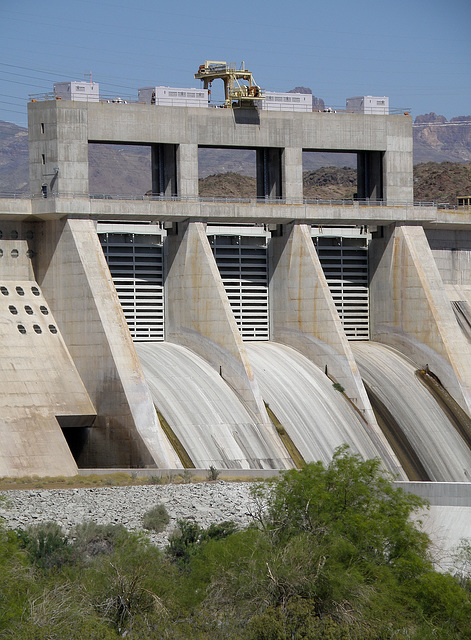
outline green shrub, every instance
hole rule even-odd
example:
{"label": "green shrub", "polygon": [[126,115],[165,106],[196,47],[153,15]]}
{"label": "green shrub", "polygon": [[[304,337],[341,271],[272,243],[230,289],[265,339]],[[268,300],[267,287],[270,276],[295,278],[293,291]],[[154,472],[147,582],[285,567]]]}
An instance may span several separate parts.
{"label": "green shrub", "polygon": [[72,543],[77,553],[83,556],[85,560],[98,555],[103,554],[109,555],[113,552],[117,544],[129,535],[123,524],[97,524],[90,521],[75,526],[71,533]]}
{"label": "green shrub", "polygon": [[220,471],[217,469],[212,465],[209,468],[207,478],[208,481],[216,481],[220,475]]}
{"label": "green shrub", "polygon": [[68,540],[62,528],[56,522],[42,522],[30,526],[25,530],[18,530],[18,537],[20,545],[25,549],[31,560],[36,566],[44,570],[60,567],[67,564],[74,564],[76,557],[74,551]]}
{"label": "green shrub", "polygon": [[164,504],[160,503],[146,512],[143,517],[142,524],[145,529],[153,531],[159,533],[163,531],[169,523],[170,519],[169,515]]}

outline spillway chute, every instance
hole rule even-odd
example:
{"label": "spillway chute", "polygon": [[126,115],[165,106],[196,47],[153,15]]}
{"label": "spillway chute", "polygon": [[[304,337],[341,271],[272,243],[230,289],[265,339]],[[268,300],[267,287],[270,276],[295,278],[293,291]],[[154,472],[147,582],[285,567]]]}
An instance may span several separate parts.
{"label": "spillway chute", "polygon": [[392,417],[394,421],[414,455],[418,458],[430,481],[468,481],[471,474],[471,451],[446,413],[417,375],[418,366],[394,349],[377,343],[369,342],[359,342],[351,345],[362,377],[370,393],[373,405],[376,398]]}
{"label": "spillway chute", "polygon": [[327,464],[338,446],[348,444],[354,453],[358,453],[365,458],[379,457],[385,460],[384,454],[363,420],[340,392],[334,388],[332,381],[314,364],[298,351],[284,345],[271,342],[246,343],[247,352],[264,399],[268,404],[284,427],[306,462],[321,460]]}
{"label": "spillway chute", "polygon": [[167,342],[137,343],[135,345],[154,403],[197,468],[207,468],[214,466],[219,469],[266,469],[288,468],[287,460],[279,457],[280,444],[273,441],[277,438],[274,426],[272,431],[265,425],[258,424],[231,388],[207,362],[187,348]]}

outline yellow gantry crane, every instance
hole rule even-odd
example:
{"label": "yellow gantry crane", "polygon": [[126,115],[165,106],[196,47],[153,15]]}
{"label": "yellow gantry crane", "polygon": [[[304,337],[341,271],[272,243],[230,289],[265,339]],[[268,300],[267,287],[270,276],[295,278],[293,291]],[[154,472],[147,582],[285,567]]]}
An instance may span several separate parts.
{"label": "yellow gantry crane", "polygon": [[[205,89],[208,89],[210,97],[212,81],[216,79],[222,79],[224,83],[224,89],[225,99],[224,106],[228,108],[239,107],[245,106],[246,107],[254,106],[254,101],[264,99],[261,88],[255,83],[252,73],[245,68],[245,63],[242,61],[242,69],[237,69],[235,63],[227,63],[224,61],[207,61],[198,67],[198,71],[194,77],[203,81]],[[249,84],[241,84],[241,81],[245,81]]]}

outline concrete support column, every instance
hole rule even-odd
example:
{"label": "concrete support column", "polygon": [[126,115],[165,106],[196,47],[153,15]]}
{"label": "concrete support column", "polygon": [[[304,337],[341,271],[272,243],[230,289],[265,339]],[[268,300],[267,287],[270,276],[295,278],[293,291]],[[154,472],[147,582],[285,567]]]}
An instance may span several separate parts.
{"label": "concrete support column", "polygon": [[389,203],[413,203],[413,149],[412,120],[411,116],[401,115],[402,116],[386,117],[386,149],[384,156],[383,199]]}
{"label": "concrete support column", "polygon": [[152,144],[151,149],[152,192],[153,195],[159,195],[169,197],[177,196],[177,162],[176,155],[177,146],[170,144]]}
{"label": "concrete support column", "polygon": [[370,315],[372,339],[389,345],[399,350],[421,367],[428,365],[430,370],[438,376],[447,390],[466,412],[471,413],[471,348],[458,324],[423,228],[419,226],[404,226],[384,228],[384,238],[375,238],[370,246]]}
{"label": "concrete support column", "polygon": [[284,198],[291,203],[302,203],[303,199],[303,174],[302,149],[295,147],[285,147],[282,153],[282,193]]}
{"label": "concrete support column", "polygon": [[283,197],[282,188],[282,163],[281,159],[282,155],[281,149],[277,148],[262,148],[256,150],[256,168],[257,190],[257,198],[275,199]]}
{"label": "concrete support column", "polygon": [[88,149],[88,118],[87,103],[68,101],[50,101],[45,103],[28,103],[28,123],[30,174],[30,187],[31,193],[47,196],[56,193],[83,195],[89,196]]}
{"label": "concrete support column", "polygon": [[282,226],[283,234],[273,237],[270,244],[273,268],[270,286],[270,295],[272,326],[272,339],[297,349],[344,387],[347,395],[362,413],[368,425],[371,437],[383,454],[384,460],[389,460],[390,471],[400,472],[400,465],[378,426],[350,347],[346,337],[319,260],[313,244],[308,225],[302,224],[292,224]]}
{"label": "concrete support column", "polygon": [[366,152],[358,152],[357,157],[357,197],[361,200],[365,199],[376,200],[381,200],[383,196],[383,152],[376,152],[368,151]]}
{"label": "concrete support column", "polygon": [[198,176],[198,144],[178,144],[176,155],[177,179],[177,193],[179,197],[186,198],[197,198],[199,193]]}
{"label": "concrete support column", "polygon": [[178,225],[178,234],[167,238],[168,255],[167,259],[168,269],[165,282],[166,296],[166,340],[188,347],[200,355],[215,368],[240,396],[261,423],[270,423],[257,383],[256,383],[232,310],[206,235],[203,223],[191,222]]}
{"label": "concrete support column", "polygon": [[96,409],[97,417],[80,460],[80,466],[105,467],[128,467],[157,466],[161,468],[174,468],[182,466],[160,426],[153,404],[101,247],[93,221],[80,219],[46,223],[36,263],[37,279],[53,311],[77,370]]}

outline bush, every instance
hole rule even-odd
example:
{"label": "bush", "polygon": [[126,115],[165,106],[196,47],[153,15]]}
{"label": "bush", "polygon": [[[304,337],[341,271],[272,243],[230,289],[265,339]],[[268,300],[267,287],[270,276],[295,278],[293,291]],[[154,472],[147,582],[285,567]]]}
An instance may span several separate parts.
{"label": "bush", "polygon": [[102,554],[110,555],[119,542],[123,541],[129,534],[122,524],[107,524],[101,525],[91,522],[85,522],[76,526],[71,533],[71,536],[74,540],[72,544],[75,550],[87,560],[95,556]]}
{"label": "bush", "polygon": [[170,518],[168,513],[164,504],[160,503],[146,512],[143,517],[142,524],[145,529],[153,531],[157,533],[161,533],[166,527],[170,523]]}
{"label": "bush", "polygon": [[217,469],[212,465],[209,468],[207,478],[208,481],[216,481],[220,475],[220,471]]}
{"label": "bush", "polygon": [[62,528],[56,522],[45,522],[29,526],[26,530],[22,530],[18,531],[19,544],[25,549],[33,563],[38,567],[44,570],[60,567],[67,564],[74,564],[76,557],[74,551],[70,544]]}

